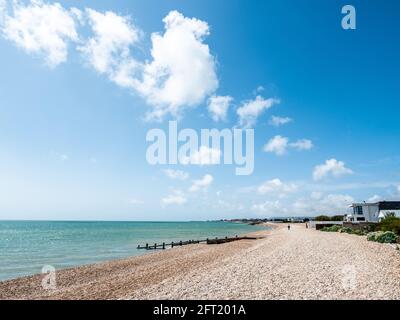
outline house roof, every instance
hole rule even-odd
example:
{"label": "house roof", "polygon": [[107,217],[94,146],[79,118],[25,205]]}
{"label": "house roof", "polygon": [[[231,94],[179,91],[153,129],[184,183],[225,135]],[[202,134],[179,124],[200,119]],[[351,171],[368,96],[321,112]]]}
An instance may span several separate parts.
{"label": "house roof", "polygon": [[363,206],[379,206],[379,210],[400,210],[400,201],[379,201],[381,202],[371,203],[364,202],[360,203],[354,203],[350,205],[350,207]]}
{"label": "house roof", "polygon": [[379,210],[400,210],[400,201],[383,201],[378,203],[379,205]]}

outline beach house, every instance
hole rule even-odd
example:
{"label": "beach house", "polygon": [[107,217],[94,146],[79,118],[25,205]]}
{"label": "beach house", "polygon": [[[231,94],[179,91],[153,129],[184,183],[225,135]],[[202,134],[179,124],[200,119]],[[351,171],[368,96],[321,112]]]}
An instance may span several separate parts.
{"label": "beach house", "polygon": [[378,222],[389,214],[392,213],[399,217],[400,217],[400,201],[379,201],[381,202],[371,203],[364,202],[362,203],[354,203],[349,206],[349,211],[344,217],[345,222]]}

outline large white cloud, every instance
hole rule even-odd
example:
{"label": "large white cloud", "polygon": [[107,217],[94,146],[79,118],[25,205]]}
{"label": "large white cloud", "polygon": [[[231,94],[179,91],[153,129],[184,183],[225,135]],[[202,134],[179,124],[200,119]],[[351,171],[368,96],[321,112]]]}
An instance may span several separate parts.
{"label": "large white cloud", "polygon": [[78,34],[76,28],[76,21],[80,13],[77,9],[66,10],[58,3],[50,4],[46,4],[39,0],[37,0],[25,5],[17,1],[13,2],[12,10],[11,14],[6,13],[3,17],[2,33],[5,38],[13,42],[19,47],[29,53],[39,54],[44,56],[45,61],[50,67],[54,67],[67,60],[68,52],[68,41],[78,41]]}
{"label": "large white cloud", "polygon": [[233,100],[233,98],[229,96],[218,96],[214,95],[209,99],[208,104],[208,109],[210,113],[213,120],[217,122],[226,120],[228,109]]}
{"label": "large white cloud", "polygon": [[212,183],[214,179],[212,175],[208,174],[206,174],[203,178],[198,180],[194,180],[192,185],[189,189],[190,192],[205,191]]}
{"label": "large white cloud", "polygon": [[110,80],[123,87],[133,88],[135,84],[135,75],[138,71],[140,65],[136,60],[132,58],[130,48],[138,42],[141,31],[133,25],[129,18],[118,15],[110,11],[103,13],[90,9],[86,9],[86,15],[93,32],[93,36],[86,40],[83,45],[79,46],[78,50],[82,52],[88,62],[95,70],[101,74],[106,74]]}
{"label": "large white cloud", "polygon": [[153,108],[148,117],[159,119],[169,113],[175,116],[179,116],[184,108],[196,106],[204,101],[206,97],[214,93],[218,86],[218,80],[216,74],[215,60],[210,51],[208,45],[204,43],[204,39],[209,33],[209,27],[206,22],[193,18],[188,18],[176,11],[172,11],[164,18],[165,34],[152,33],[152,60],[144,65],[143,79],[137,83],[136,88]]}
{"label": "large white cloud", "polygon": [[343,161],[339,161],[335,159],[328,159],[330,160],[326,160],[324,164],[318,165],[314,168],[313,175],[314,180],[320,180],[328,176],[338,177],[341,176],[351,174],[354,172],[350,169],[345,167],[345,163]]}
{"label": "large white cloud", "polygon": [[237,109],[237,114],[239,117],[239,125],[243,127],[247,128],[251,127],[255,125],[259,116],[266,110],[270,108],[275,105],[280,103],[280,100],[273,98],[265,99],[261,96],[257,96],[254,100],[247,101],[242,104],[242,106]]}

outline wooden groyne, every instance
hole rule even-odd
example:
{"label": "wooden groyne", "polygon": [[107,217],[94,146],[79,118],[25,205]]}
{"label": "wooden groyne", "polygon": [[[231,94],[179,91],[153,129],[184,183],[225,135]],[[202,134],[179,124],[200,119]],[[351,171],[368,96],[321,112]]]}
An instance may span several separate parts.
{"label": "wooden groyne", "polygon": [[163,250],[169,248],[167,247],[172,248],[180,246],[195,244],[205,243],[206,244],[220,244],[241,240],[256,240],[261,238],[253,237],[238,237],[237,235],[234,237],[229,237],[219,238],[217,237],[212,239],[206,238],[208,239],[198,240],[192,240],[182,241],[167,243],[164,242],[160,244],[155,243],[153,244],[146,243],[145,245],[138,245],[137,248],[138,249],[155,250],[159,249]]}

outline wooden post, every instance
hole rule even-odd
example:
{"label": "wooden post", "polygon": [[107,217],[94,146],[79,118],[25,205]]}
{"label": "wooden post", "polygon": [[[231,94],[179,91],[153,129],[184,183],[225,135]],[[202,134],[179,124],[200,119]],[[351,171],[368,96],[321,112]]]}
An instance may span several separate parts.
{"label": "wooden post", "polygon": [[148,251],[149,247],[148,243],[146,243],[146,244],[146,248]]}
{"label": "wooden post", "polygon": [[182,241],[180,241],[180,246],[182,246]]}
{"label": "wooden post", "polygon": [[164,251],[165,247],[165,242],[163,242],[163,247],[162,247]]}
{"label": "wooden post", "polygon": [[155,242],[154,247],[154,249],[157,249],[157,244]]}
{"label": "wooden post", "polygon": [[174,242],[171,242],[171,248],[175,247],[174,246]]}

